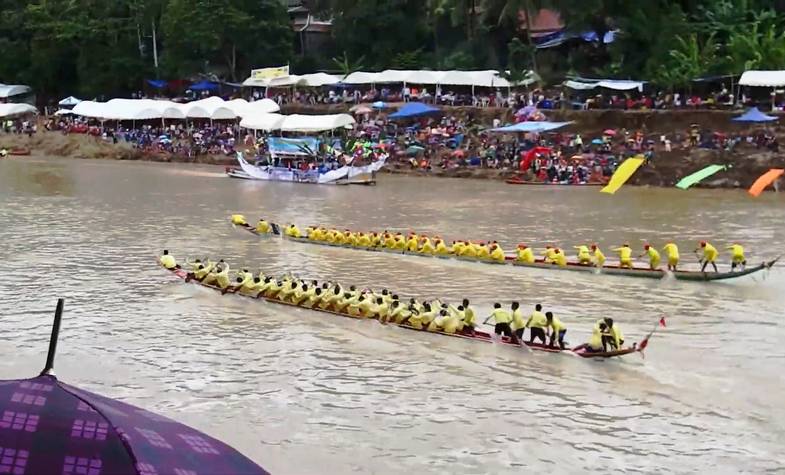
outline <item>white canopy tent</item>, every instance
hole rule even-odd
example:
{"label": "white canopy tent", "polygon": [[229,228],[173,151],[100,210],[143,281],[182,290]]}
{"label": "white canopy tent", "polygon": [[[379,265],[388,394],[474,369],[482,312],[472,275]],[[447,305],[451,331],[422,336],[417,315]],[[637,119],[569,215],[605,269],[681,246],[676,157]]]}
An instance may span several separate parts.
{"label": "white canopy tent", "polygon": [[291,75],[278,77],[267,79],[255,79],[250,77],[243,82],[243,86],[250,87],[289,87],[293,86],[314,87],[337,84],[341,81],[339,77],[320,72],[311,74],[299,75]]}
{"label": "white canopy tent", "polygon": [[580,80],[568,80],[563,83],[564,86],[575,90],[591,90],[598,87],[608,89],[626,91],[636,89],[642,93],[645,83],[644,81],[621,80],[588,80],[582,79]]}
{"label": "white canopy tent", "polygon": [[745,71],[742,75],[739,81],[739,85],[745,86],[762,87],[780,87],[785,86],[785,70],[776,71],[766,70],[754,70],[750,71]]}
{"label": "white canopy tent", "polygon": [[359,85],[377,83],[381,84],[388,83],[403,83],[429,85],[437,85],[483,87],[510,87],[516,85],[528,85],[539,79],[532,71],[528,73],[526,79],[519,84],[512,84],[500,75],[500,71],[492,70],[468,71],[451,70],[447,71],[421,70],[386,70],[378,73],[368,72],[356,72],[349,75],[341,82],[345,84]]}
{"label": "white canopy tent", "polygon": [[[762,87],[766,87],[775,88],[785,86],[785,70],[751,70],[743,73],[739,81],[739,96],[741,86]],[[775,101],[776,95],[773,91],[771,95],[771,111],[775,110]]]}
{"label": "white canopy tent", "polygon": [[70,96],[58,102],[59,107],[65,107],[74,106],[81,102],[81,100],[73,96]]}
{"label": "white canopy tent", "polygon": [[238,111],[238,116],[244,117],[251,115],[275,113],[280,111],[280,106],[275,101],[265,98],[260,100],[249,102],[242,110]]}
{"label": "white canopy tent", "polygon": [[269,131],[280,130],[282,124],[284,120],[284,116],[276,113],[259,113],[245,116],[240,123],[240,127],[255,130]]}
{"label": "white canopy tent", "polygon": [[16,103],[6,104],[0,103],[0,118],[7,118],[20,116],[29,114],[33,114],[37,113],[37,109],[33,106],[28,104],[14,104]]}
{"label": "white canopy tent", "polygon": [[30,94],[32,90],[29,86],[21,85],[10,85],[0,84],[0,98],[6,99],[14,96]]}
{"label": "white canopy tent", "polygon": [[[73,110],[74,114],[86,117],[113,120],[190,119],[233,120],[241,116],[243,112],[253,104],[241,99],[227,102],[218,97],[211,97],[206,99],[185,104],[181,104],[170,101],[163,101],[147,99],[113,99],[105,103],[89,101],[83,101],[76,105]],[[267,109],[271,109],[270,104],[265,104]],[[277,109],[277,104],[273,103]]]}
{"label": "white canopy tent", "polygon": [[240,123],[241,127],[250,129],[267,131],[280,130],[286,132],[314,133],[327,131],[345,127],[351,127],[355,122],[354,118],[348,114],[316,115],[283,115],[271,113],[262,113],[246,116]]}
{"label": "white canopy tent", "polygon": [[340,128],[353,126],[356,122],[354,118],[349,114],[315,115],[303,115],[296,114],[283,117],[286,117],[281,125],[281,130],[287,132],[301,132],[305,133],[314,132],[321,132]]}

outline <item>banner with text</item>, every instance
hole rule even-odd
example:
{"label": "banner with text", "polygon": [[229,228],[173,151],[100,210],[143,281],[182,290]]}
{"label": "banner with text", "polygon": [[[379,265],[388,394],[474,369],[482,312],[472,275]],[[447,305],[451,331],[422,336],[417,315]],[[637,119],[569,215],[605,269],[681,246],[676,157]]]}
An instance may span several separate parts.
{"label": "banner with text", "polygon": [[271,67],[251,70],[251,78],[255,80],[263,80],[268,81],[275,78],[289,76],[289,65],[284,66],[276,67]]}

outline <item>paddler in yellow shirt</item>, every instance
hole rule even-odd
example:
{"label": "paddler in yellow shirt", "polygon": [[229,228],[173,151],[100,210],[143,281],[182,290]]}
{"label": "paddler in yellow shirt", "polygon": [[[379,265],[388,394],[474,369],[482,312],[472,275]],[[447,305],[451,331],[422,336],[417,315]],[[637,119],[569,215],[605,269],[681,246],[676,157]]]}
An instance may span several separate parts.
{"label": "paddler in yellow shirt", "polygon": [[526,322],[524,328],[530,328],[530,338],[529,343],[534,343],[535,339],[539,339],[544,346],[546,343],[546,333],[545,331],[548,327],[547,317],[542,312],[542,304],[536,304],[535,309]]}
{"label": "paddler in yellow shirt", "polygon": [[399,232],[400,233],[396,233],[395,240],[395,247],[394,249],[402,251],[405,251],[407,247],[407,241],[405,237]]}
{"label": "paddler in yellow shirt", "polygon": [[461,250],[460,257],[477,257],[477,249],[475,245],[464,240],[463,246]]}
{"label": "paddler in yellow shirt", "polygon": [[361,232],[357,240],[357,245],[361,247],[371,247],[371,239],[369,235]]}
{"label": "paddler in yellow shirt", "polygon": [[463,299],[462,304],[464,314],[464,318],[463,322],[464,326],[464,331],[472,335],[472,337],[475,333],[476,320],[476,316],[474,310],[470,306],[470,301],[467,299]]}
{"label": "paddler in yellow shirt", "polygon": [[249,225],[248,224],[244,216],[240,214],[234,214],[232,215],[231,216],[231,221],[233,225],[246,227]]}
{"label": "paddler in yellow shirt", "polygon": [[302,235],[298,227],[294,224],[289,224],[286,229],[285,234],[288,236],[295,238],[300,238],[303,236]]}
{"label": "paddler in yellow shirt", "polygon": [[601,268],[604,266],[606,259],[604,254],[596,243],[591,245],[591,249],[593,252],[593,263],[595,267]]}
{"label": "paddler in yellow shirt", "polygon": [[693,252],[697,252],[701,248],[703,252],[703,257],[699,260],[702,264],[701,272],[705,272],[705,269],[710,262],[716,274],[718,271],[715,261],[718,256],[718,252],[716,248],[709,243],[705,241],[700,241],[700,247]]}
{"label": "paddler in yellow shirt", "polygon": [[419,248],[419,242],[417,234],[411,233],[408,238],[406,242],[406,248],[405,250],[409,252],[417,252]]}
{"label": "paddler in yellow shirt", "polygon": [[549,264],[554,263],[555,257],[555,250],[556,249],[551,246],[546,246],[546,247],[542,254],[544,257],[543,262],[547,264]]}
{"label": "paddler in yellow shirt", "polygon": [[610,345],[613,350],[620,350],[624,342],[624,337],[618,325],[614,323],[613,318],[604,318],[596,322],[595,327],[598,328],[604,324],[606,328],[602,333],[602,341],[603,351],[607,351],[607,346]]}
{"label": "paddler in yellow shirt", "polygon": [[535,264],[535,257],[533,252],[531,248],[521,242],[517,247],[517,252],[516,261],[527,264]]}
{"label": "paddler in yellow shirt", "polygon": [[490,259],[497,262],[505,262],[505,253],[497,243],[492,243],[490,249]]}
{"label": "paddler in yellow shirt", "polygon": [[522,341],[525,328],[525,321],[523,317],[519,302],[516,301],[511,303],[511,310],[512,322],[511,327],[516,337],[520,341]]}
{"label": "paddler in yellow shirt", "polygon": [[494,320],[494,333],[497,335],[501,335],[509,337],[512,343],[519,343],[517,337],[513,332],[511,327],[512,317],[510,313],[502,309],[500,303],[495,303],[493,312],[483,323],[488,323],[491,319]]}
{"label": "paddler in yellow shirt", "polygon": [[566,334],[567,328],[552,312],[546,312],[545,316],[548,323],[548,327],[550,328],[550,337],[549,346],[553,348],[558,341],[559,346],[562,350],[565,349],[564,339]]}
{"label": "paddler in yellow shirt", "polygon": [[269,222],[264,219],[265,218],[260,218],[256,226],[255,231],[259,234],[267,234],[272,232],[272,228]]}
{"label": "paddler in yellow shirt", "polygon": [[163,255],[159,257],[159,263],[165,268],[171,270],[179,267],[176,262],[175,258],[171,255],[170,255],[168,250],[164,250]]}
{"label": "paddler in yellow shirt", "polygon": [[644,256],[648,256],[650,269],[653,270],[658,270],[660,265],[661,257],[658,251],[654,247],[647,243],[643,246],[644,253],[637,257],[640,259]]}
{"label": "paddler in yellow shirt", "polygon": [[553,254],[553,258],[552,263],[557,265],[560,267],[566,267],[568,263],[565,253],[559,248],[555,248]]}
{"label": "paddler in yellow shirt", "polygon": [[454,255],[458,256],[462,255],[464,249],[464,245],[462,241],[453,241],[450,252]]}
{"label": "paddler in yellow shirt", "polygon": [[394,249],[396,244],[395,238],[392,234],[388,233],[384,234],[383,244],[384,242],[384,247],[388,249]]}
{"label": "paddler in yellow shirt", "polygon": [[215,283],[223,290],[228,289],[231,283],[229,276],[229,265],[224,264],[223,268],[216,274],[215,279]]}
{"label": "paddler in yellow shirt", "polygon": [[579,265],[590,265],[592,260],[590,252],[588,247],[584,245],[572,247],[577,250],[577,255]]}
{"label": "paddler in yellow shirt", "polygon": [[435,250],[430,240],[427,236],[423,235],[422,237],[421,235],[421,246],[419,250],[419,253],[433,255]]}
{"label": "paddler in yellow shirt", "polygon": [[619,254],[620,262],[619,268],[633,268],[632,255],[632,250],[628,243],[624,243],[621,247],[611,249]]}
{"label": "paddler in yellow shirt", "polygon": [[378,247],[382,246],[382,239],[380,235],[376,232],[372,232],[370,236],[370,242],[372,247]]}
{"label": "paddler in yellow shirt", "polygon": [[442,239],[437,236],[434,241],[435,245],[434,253],[438,255],[447,255],[451,252],[450,251],[447,247]]}
{"label": "paddler in yellow shirt", "polygon": [[733,243],[725,248],[731,252],[732,263],[731,270],[735,272],[737,265],[739,268],[739,270],[744,270],[746,266],[747,261],[744,253],[744,249],[741,245],[737,243]]}
{"label": "paddler in yellow shirt", "polygon": [[476,257],[482,259],[489,259],[490,257],[490,252],[485,242],[483,241],[478,242],[480,243],[475,244],[476,253]]}
{"label": "paddler in yellow shirt", "polygon": [[667,267],[669,271],[676,272],[678,264],[680,259],[678,246],[674,242],[669,242],[664,246],[663,250],[666,254],[668,261]]}

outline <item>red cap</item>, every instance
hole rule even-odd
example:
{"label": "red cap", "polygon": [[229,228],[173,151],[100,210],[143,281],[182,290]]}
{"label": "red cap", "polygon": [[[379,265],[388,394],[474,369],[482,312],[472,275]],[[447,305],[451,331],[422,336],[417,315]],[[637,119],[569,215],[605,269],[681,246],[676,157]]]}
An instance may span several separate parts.
{"label": "red cap", "polygon": [[525,249],[528,247],[523,243],[519,243],[518,246],[518,248]]}
{"label": "red cap", "polygon": [[591,247],[592,250],[596,250],[598,246],[597,246],[596,242],[595,244],[592,244]]}
{"label": "red cap", "polygon": [[648,243],[644,245],[644,250],[648,250],[650,249],[650,245]]}
{"label": "red cap", "polygon": [[702,247],[706,247],[707,244],[706,241],[700,241],[700,246]]}

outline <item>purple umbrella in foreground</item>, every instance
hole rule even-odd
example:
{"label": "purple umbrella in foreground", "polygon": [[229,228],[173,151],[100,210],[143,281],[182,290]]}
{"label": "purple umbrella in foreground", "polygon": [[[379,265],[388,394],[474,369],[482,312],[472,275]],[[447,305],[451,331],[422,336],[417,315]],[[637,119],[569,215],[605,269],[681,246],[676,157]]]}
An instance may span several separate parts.
{"label": "purple umbrella in foreground", "polygon": [[36,474],[91,475],[112,474],[157,475],[267,474],[265,470],[226,444],[170,419],[121,402],[72,387],[57,380],[52,371],[64,301],[59,298],[45,368],[37,378],[21,380],[0,381],[0,474]]}

